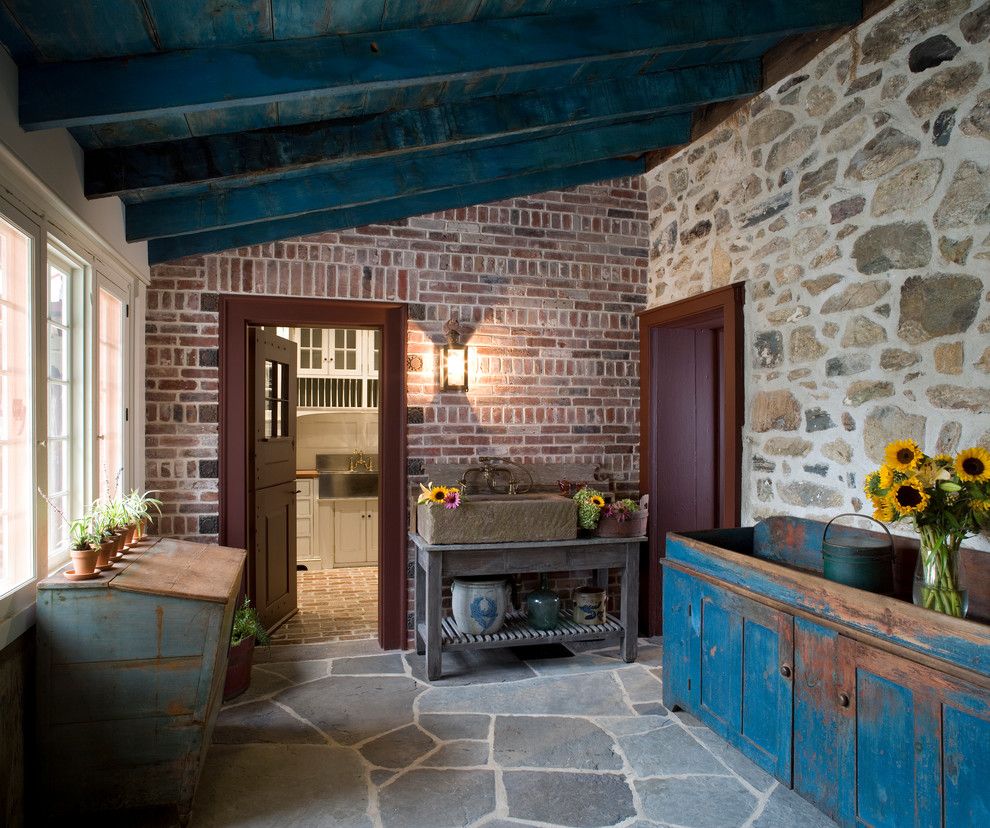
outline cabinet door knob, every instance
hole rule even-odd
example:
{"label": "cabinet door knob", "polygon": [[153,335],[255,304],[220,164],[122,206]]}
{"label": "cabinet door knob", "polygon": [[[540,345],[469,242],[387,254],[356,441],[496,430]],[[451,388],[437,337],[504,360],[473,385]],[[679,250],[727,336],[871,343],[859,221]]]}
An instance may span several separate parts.
{"label": "cabinet door knob", "polygon": [[785,678],[791,678],[792,670],[790,666],[786,664],[782,664],[780,668],[780,674]]}
{"label": "cabinet door knob", "polygon": [[844,708],[848,708],[850,705],[850,698],[848,694],[844,692],[840,692],[838,696],[839,705]]}

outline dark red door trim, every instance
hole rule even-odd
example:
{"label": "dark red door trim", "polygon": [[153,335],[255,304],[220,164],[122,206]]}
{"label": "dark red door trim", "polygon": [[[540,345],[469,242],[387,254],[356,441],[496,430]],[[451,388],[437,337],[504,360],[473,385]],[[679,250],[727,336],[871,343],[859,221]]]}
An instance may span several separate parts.
{"label": "dark red door trim", "polygon": [[247,507],[247,335],[248,325],[342,327],[376,327],[382,329],[382,357],[380,375],[379,450],[381,475],[379,522],[379,642],[384,649],[398,649],[406,647],[407,582],[406,575],[408,509],[406,505],[406,306],[402,304],[259,296],[224,295],[220,297],[220,390],[219,459],[220,543],[246,549],[248,520]]}
{"label": "dark red door trim", "polygon": [[657,517],[653,504],[660,503],[657,488],[656,469],[662,460],[659,446],[655,446],[653,436],[659,433],[658,411],[654,403],[658,393],[658,372],[653,358],[655,338],[661,328],[721,329],[722,358],[719,368],[721,410],[716,418],[721,428],[719,481],[719,520],[722,527],[738,526],[740,520],[741,500],[742,448],[741,433],[744,417],[743,350],[743,308],[745,293],[743,286],[738,283],[640,313],[641,438],[640,443],[640,491],[650,494],[651,507],[648,558],[641,569],[646,575],[642,582],[640,618],[644,620],[646,635],[660,635],[662,606],[659,538],[655,529]]}

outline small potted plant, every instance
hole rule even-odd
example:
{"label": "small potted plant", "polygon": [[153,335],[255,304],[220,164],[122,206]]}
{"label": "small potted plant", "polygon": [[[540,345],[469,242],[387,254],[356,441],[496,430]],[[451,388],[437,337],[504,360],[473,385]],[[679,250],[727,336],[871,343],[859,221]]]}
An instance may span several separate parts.
{"label": "small potted plant", "polygon": [[228,662],[223,694],[224,701],[233,699],[247,690],[250,685],[253,654],[255,643],[268,645],[270,639],[255,608],[251,606],[250,599],[245,596],[241,605],[236,609],[233,622],[231,639],[228,655]]}
{"label": "small potted plant", "polygon": [[605,507],[598,523],[597,534],[603,537],[637,537],[645,535],[647,526],[648,515],[647,504],[649,495],[644,495],[639,502],[628,498],[622,499],[609,504]]}
{"label": "small potted plant", "polygon": [[97,574],[98,562],[101,553],[96,536],[94,534],[89,516],[69,521],[70,554],[73,564],[71,576],[67,571],[66,577],[81,579],[93,577]]}
{"label": "small potted plant", "polygon": [[578,521],[579,527],[589,533],[593,532],[597,528],[602,512],[605,507],[605,499],[601,492],[591,488],[585,487],[577,491],[573,496],[573,500],[578,504]]}
{"label": "small potted plant", "polygon": [[148,527],[153,521],[152,511],[156,512],[160,517],[162,501],[150,496],[155,493],[150,491],[142,493],[135,489],[128,496],[125,502],[127,511],[134,526],[134,530],[129,543],[137,543],[146,536]]}

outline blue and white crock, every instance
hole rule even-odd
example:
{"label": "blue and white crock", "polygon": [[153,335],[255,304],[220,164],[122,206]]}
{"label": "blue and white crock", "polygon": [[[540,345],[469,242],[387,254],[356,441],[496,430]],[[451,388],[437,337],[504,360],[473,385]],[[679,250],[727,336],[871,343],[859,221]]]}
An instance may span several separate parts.
{"label": "blue and white crock", "polygon": [[458,628],[462,633],[476,635],[491,634],[502,628],[509,603],[509,585],[505,578],[487,579],[455,578],[452,585],[452,610]]}

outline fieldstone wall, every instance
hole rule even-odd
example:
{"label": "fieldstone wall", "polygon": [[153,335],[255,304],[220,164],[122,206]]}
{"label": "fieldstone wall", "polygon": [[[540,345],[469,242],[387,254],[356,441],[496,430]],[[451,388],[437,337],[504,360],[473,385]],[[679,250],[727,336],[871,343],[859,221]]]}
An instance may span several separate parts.
{"label": "fieldstone wall", "polygon": [[[746,282],[747,416],[744,431],[744,523],[778,512],[815,517],[864,508],[861,484],[889,439],[912,436],[929,452],[949,452],[974,443],[990,448],[990,2],[962,0],[904,0],[859,27],[789,78],[750,102],[733,119],[646,174],[650,215],[650,304],[665,304],[733,282]],[[989,537],[971,543],[990,549]]]}

